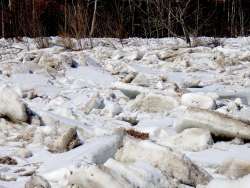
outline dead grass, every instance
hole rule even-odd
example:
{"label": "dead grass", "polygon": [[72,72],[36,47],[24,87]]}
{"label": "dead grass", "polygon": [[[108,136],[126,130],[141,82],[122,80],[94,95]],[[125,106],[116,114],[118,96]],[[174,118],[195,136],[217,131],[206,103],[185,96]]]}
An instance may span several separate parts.
{"label": "dead grass", "polygon": [[39,49],[48,48],[49,46],[49,39],[46,37],[39,37],[34,39],[36,47]]}
{"label": "dead grass", "polygon": [[137,131],[133,129],[128,129],[130,130],[126,130],[126,133],[131,136],[137,139],[145,140],[149,139],[149,133],[145,133]]}
{"label": "dead grass", "polygon": [[14,159],[8,156],[3,156],[5,157],[1,157],[0,160],[0,164],[9,165],[17,165],[17,161]]}
{"label": "dead grass", "polygon": [[221,39],[217,38],[203,38],[195,37],[194,39],[193,37],[192,43],[192,47],[198,47],[202,46],[205,47],[209,47],[213,48],[219,46],[223,46],[223,41]]}
{"label": "dead grass", "polygon": [[69,37],[64,37],[62,41],[63,45],[64,48],[70,50],[74,50],[75,49],[75,45],[73,39]]}

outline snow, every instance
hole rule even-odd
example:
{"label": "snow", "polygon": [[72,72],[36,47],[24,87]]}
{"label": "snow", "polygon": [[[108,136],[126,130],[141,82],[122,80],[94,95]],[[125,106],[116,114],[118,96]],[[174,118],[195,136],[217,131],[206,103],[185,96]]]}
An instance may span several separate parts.
{"label": "snow", "polygon": [[[88,39],[72,40],[75,45],[72,50],[64,48],[61,37],[49,37],[50,48],[37,49],[34,39],[26,38],[21,41],[0,39],[0,115],[0,159],[6,155],[17,161],[17,165],[0,164],[0,188],[22,188],[34,173],[33,180],[40,176],[48,181],[52,188],[69,188],[71,184],[98,187],[160,187],[205,187],[209,188],[224,187],[248,187],[250,180],[247,169],[243,174],[239,173],[234,180],[219,170],[224,163],[223,168],[230,169],[230,164],[225,161],[235,160],[232,168],[249,163],[250,113],[250,52],[249,37],[220,39],[224,45],[216,47],[205,45],[209,38],[201,38],[204,42],[203,46],[190,47],[181,39],[174,38],[152,39],[131,38],[122,40],[109,38],[101,39]],[[50,149],[57,141],[66,142],[69,150],[57,151]],[[77,130],[77,139],[74,131],[72,140],[63,139],[68,130]],[[134,129],[138,135],[128,135],[127,129]],[[80,49],[79,42],[84,48]],[[145,141],[142,135],[147,136]]]}

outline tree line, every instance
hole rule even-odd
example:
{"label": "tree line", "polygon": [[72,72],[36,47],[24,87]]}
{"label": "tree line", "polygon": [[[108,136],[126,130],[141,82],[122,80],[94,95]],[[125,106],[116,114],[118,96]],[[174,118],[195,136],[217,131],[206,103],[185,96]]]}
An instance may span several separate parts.
{"label": "tree line", "polygon": [[90,37],[116,37],[120,38],[135,37],[143,37],[147,38],[152,37],[161,37],[184,36],[188,42],[190,36],[208,36],[221,37],[225,36],[230,37],[244,36],[250,33],[250,0],[0,0],[0,5],[1,37],[12,37],[25,36],[34,37],[59,35],[79,38]]}

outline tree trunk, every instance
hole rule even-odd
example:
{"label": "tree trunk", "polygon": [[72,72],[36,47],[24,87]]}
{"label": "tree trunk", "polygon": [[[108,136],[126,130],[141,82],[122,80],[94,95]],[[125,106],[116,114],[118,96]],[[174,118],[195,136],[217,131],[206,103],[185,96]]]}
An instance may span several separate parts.
{"label": "tree trunk", "polygon": [[92,20],[90,33],[89,36],[92,37],[94,32],[95,27],[96,17],[97,3],[98,0],[95,0],[94,9]]}
{"label": "tree trunk", "polygon": [[1,0],[1,10],[2,8],[1,13],[1,23],[2,37],[4,38],[5,37],[5,33],[4,22],[4,11],[3,4],[3,0]]}
{"label": "tree trunk", "polygon": [[67,30],[67,0],[65,0],[64,3],[64,34],[66,34]]}

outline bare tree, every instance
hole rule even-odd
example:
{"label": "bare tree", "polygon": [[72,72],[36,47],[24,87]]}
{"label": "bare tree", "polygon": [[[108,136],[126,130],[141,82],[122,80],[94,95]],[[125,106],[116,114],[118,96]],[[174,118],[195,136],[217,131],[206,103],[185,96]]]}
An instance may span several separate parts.
{"label": "bare tree", "polygon": [[1,0],[1,10],[2,8],[1,13],[1,23],[2,37],[5,37],[5,32],[4,19],[4,11],[3,0]]}
{"label": "bare tree", "polygon": [[35,30],[35,21],[36,23],[35,16],[35,0],[32,0],[32,13],[33,27],[33,35],[35,36],[36,33],[35,32],[36,28]]}
{"label": "bare tree", "polygon": [[178,1],[177,14],[178,15],[177,19],[178,21],[181,25],[183,32],[184,35],[187,43],[191,46],[191,42],[189,32],[185,23],[184,17],[188,7],[191,1],[192,0],[188,0],[186,3],[185,2],[183,7],[183,2]]}
{"label": "bare tree", "polygon": [[67,29],[67,0],[64,0],[64,32],[66,35]]}
{"label": "bare tree", "polygon": [[0,0],[0,35],[5,37],[20,36],[26,35],[36,37],[42,34],[49,35],[65,34],[72,37],[92,37],[96,36],[101,37],[130,37],[134,36],[145,37],[169,37],[174,36],[185,37],[185,40],[190,44],[190,36],[210,35],[211,36],[236,36],[250,34],[250,19],[247,18],[250,16],[250,0],[208,0],[204,1],[200,0],[113,0],[106,1],[96,0]]}
{"label": "bare tree", "polygon": [[97,6],[98,0],[95,0],[94,5],[93,17],[92,18],[91,28],[89,36],[92,37],[94,32],[95,27],[96,17]]}

